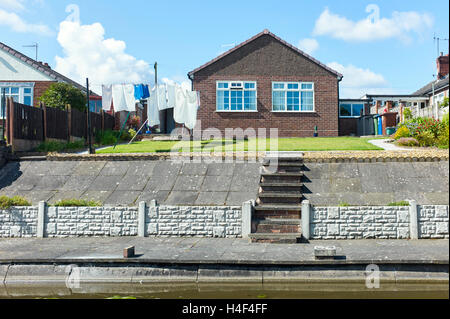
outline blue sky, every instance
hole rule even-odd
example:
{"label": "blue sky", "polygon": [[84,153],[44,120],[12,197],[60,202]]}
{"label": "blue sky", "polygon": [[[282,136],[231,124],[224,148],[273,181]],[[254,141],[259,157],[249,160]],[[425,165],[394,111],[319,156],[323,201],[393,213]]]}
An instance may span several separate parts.
{"label": "blue sky", "polygon": [[[433,79],[436,67],[437,48],[432,36],[448,38],[449,18],[449,8],[448,1],[284,1],[204,1],[130,1],[84,0],[79,1],[43,0],[0,0],[0,41],[34,58],[34,49],[22,47],[36,41],[39,45],[39,60],[47,62],[56,70],[82,83],[87,76],[92,80],[94,87],[107,82],[115,83],[150,82],[153,78],[153,62],[158,61],[158,77],[180,82],[187,81],[188,72],[266,28],[288,42],[305,50],[317,59],[344,74],[344,80],[341,85],[341,97],[357,97],[365,93],[411,93]],[[448,54],[448,41],[441,41],[440,51]]]}

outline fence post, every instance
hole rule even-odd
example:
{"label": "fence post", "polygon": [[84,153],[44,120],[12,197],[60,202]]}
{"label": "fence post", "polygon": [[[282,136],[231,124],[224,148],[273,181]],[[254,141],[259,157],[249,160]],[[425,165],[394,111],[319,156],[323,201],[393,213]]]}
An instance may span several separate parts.
{"label": "fence post", "polygon": [[101,130],[103,133],[105,125],[105,120],[104,111],[102,108],[100,112],[101,116]]}
{"label": "fence post", "polygon": [[9,143],[12,147],[13,152],[14,150],[14,138],[15,118],[15,109],[14,102],[12,97],[10,97],[9,96],[7,106],[8,104],[9,124],[8,130],[9,132]]}
{"label": "fence post", "polygon": [[68,103],[66,107],[67,121],[67,142],[71,142],[72,128],[71,122],[72,124],[71,118],[72,120],[72,114],[71,105],[69,104]]}
{"label": "fence post", "polygon": [[43,116],[43,133],[44,131],[43,137],[44,142],[47,138],[47,108],[45,104],[45,103],[42,104]]}

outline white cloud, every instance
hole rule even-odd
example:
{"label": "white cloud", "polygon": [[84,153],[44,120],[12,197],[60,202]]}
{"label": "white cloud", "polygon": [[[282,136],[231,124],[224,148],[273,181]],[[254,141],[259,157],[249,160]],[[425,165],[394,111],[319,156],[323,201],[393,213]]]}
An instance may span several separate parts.
{"label": "white cloud", "polygon": [[298,48],[310,55],[311,55],[319,48],[319,44],[317,40],[310,38],[307,38],[300,40],[298,44]]}
{"label": "white cloud", "polygon": [[323,35],[328,35],[334,38],[349,41],[367,41],[393,38],[397,38],[405,42],[411,41],[410,33],[415,33],[421,35],[425,30],[430,28],[433,24],[433,17],[426,13],[419,13],[414,11],[404,12],[393,11],[391,18],[380,18],[378,6],[371,4],[366,7],[366,12],[373,12],[364,19],[357,21],[352,21],[347,18],[331,12],[326,8],[316,21],[313,33],[314,36]]}
{"label": "white cloud", "polygon": [[22,33],[33,33],[41,35],[49,36],[53,35],[53,31],[46,25],[42,24],[35,24],[29,23],[24,20],[15,13],[6,11],[0,8],[0,24],[9,27],[12,31]]}
{"label": "white cloud", "polygon": [[327,63],[327,66],[343,74],[343,79],[340,83],[340,96],[344,98],[358,98],[367,93],[370,94],[390,94],[394,93],[394,90],[388,86],[388,83],[382,75],[374,72],[369,69],[365,69],[357,67],[351,64],[345,66],[336,62]]}
{"label": "white cloud", "polygon": [[180,84],[183,89],[186,90],[190,91],[192,89],[191,82],[180,76],[175,76],[171,78],[163,78],[162,81],[163,83],[172,84]]}
{"label": "white cloud", "polygon": [[20,11],[24,9],[25,9],[24,2],[24,0],[0,0],[0,8],[3,8],[7,10]]}
{"label": "white cloud", "polygon": [[80,83],[84,83],[87,76],[92,84],[94,92],[101,93],[101,84],[130,83],[153,83],[153,71],[151,66],[143,60],[139,60],[125,52],[126,46],[126,42],[109,38],[105,38],[105,31],[103,27],[100,23],[96,23],[89,25],[83,25],[78,21],[66,21],[60,22],[60,28],[57,39],[62,48],[64,53],[63,57],[56,56],[56,70],[61,73]]}

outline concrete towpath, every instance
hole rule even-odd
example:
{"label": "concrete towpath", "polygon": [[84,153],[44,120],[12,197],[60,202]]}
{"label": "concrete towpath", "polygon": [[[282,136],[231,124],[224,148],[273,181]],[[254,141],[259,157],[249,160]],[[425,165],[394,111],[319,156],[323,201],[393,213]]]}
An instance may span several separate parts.
{"label": "concrete towpath", "polygon": [[411,148],[406,148],[400,147],[389,141],[393,141],[390,139],[376,139],[374,140],[369,140],[368,142],[376,146],[385,149],[383,150],[396,151],[401,151],[399,150],[407,151],[411,151],[415,149]]}
{"label": "concrete towpath", "polygon": [[[0,264],[19,262],[41,263],[64,262],[100,262],[117,263],[129,262],[144,263],[205,264],[294,265],[317,264],[368,264],[372,263],[393,264],[449,264],[449,239],[435,240],[351,240],[331,241],[316,240],[303,244],[283,244],[249,243],[248,239],[204,238],[160,238],[116,237],[90,238],[32,238],[0,239]],[[314,246],[336,246],[339,258],[334,260],[316,260],[314,256]],[[130,246],[135,246],[137,258],[123,259],[123,249]]]}

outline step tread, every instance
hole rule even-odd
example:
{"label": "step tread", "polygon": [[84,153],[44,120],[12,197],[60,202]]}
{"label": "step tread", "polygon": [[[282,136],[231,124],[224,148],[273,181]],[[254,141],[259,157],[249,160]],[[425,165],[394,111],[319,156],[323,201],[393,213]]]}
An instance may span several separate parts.
{"label": "step tread", "polygon": [[251,238],[299,238],[302,236],[301,233],[252,233],[248,235]]}
{"label": "step tread", "polygon": [[301,219],[292,219],[274,218],[255,218],[254,221],[257,222],[259,223],[257,224],[266,224],[285,225],[301,225]]}
{"label": "step tread", "polygon": [[262,172],[261,175],[262,176],[283,177],[284,176],[289,177],[293,176],[300,177],[304,175],[304,173],[302,172],[275,172],[277,173]]}
{"label": "step tread", "polygon": [[304,195],[302,193],[297,191],[298,192],[290,192],[292,193],[286,192],[263,192],[258,194],[259,197],[262,198],[272,197],[273,198],[300,198]]}
{"label": "step tread", "polygon": [[262,187],[266,186],[267,187],[278,187],[276,186],[285,187],[302,187],[303,183],[284,182],[260,182],[259,186],[260,185]]}
{"label": "step tread", "polygon": [[301,205],[299,205],[293,204],[295,205],[289,204],[273,204],[267,205],[269,204],[265,204],[261,205],[255,206],[255,210],[257,211],[272,210],[279,210],[290,211],[288,210],[296,211],[300,211],[301,209]]}

